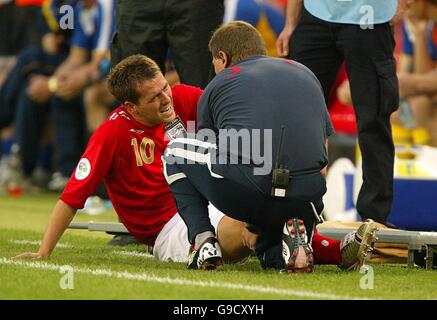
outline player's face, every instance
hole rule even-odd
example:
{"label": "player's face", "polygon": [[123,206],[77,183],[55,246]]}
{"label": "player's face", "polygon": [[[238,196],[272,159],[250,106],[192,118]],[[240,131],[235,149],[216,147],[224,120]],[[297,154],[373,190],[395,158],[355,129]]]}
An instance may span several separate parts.
{"label": "player's face", "polygon": [[167,81],[160,72],[155,78],[146,81],[141,85],[137,89],[140,95],[139,102],[135,105],[133,113],[134,117],[139,121],[149,126],[153,126],[162,123],[166,123],[174,120],[176,116],[173,105],[172,92],[170,87]]}

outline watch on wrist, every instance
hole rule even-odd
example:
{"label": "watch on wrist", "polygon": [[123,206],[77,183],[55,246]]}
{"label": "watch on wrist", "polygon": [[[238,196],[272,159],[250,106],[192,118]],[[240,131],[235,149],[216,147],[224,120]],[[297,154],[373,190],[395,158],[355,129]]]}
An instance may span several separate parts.
{"label": "watch on wrist", "polygon": [[48,88],[51,93],[56,93],[58,87],[57,78],[55,77],[50,77],[48,81]]}

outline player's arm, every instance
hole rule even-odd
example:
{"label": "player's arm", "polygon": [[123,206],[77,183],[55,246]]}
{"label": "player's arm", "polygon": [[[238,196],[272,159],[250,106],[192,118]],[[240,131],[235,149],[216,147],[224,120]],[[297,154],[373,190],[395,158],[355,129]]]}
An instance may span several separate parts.
{"label": "player's arm", "polygon": [[[64,80],[58,82],[57,90],[56,95],[65,99],[71,99],[79,95],[86,87],[91,85],[99,81],[101,77],[100,72],[99,63],[104,59],[109,59],[109,51],[101,51],[97,52],[93,52],[91,61],[87,62],[82,60],[69,74]],[[80,59],[84,59],[83,55]]]}
{"label": "player's arm", "polygon": [[85,31],[84,26],[81,20],[80,16],[84,8],[78,7],[74,7],[74,17],[75,25],[71,39],[71,45],[68,57],[56,70],[54,76],[58,81],[62,81],[70,76],[70,74],[89,61],[91,52],[90,47],[90,38],[89,34]]}
{"label": "player's arm", "polygon": [[398,4],[396,13],[392,20],[391,21],[392,24],[395,24],[405,17],[405,14],[406,12],[409,8],[410,4],[414,2],[414,0],[398,0]]}
{"label": "player's arm", "polygon": [[59,78],[63,78],[67,77],[70,73],[86,63],[89,58],[89,52],[87,49],[79,47],[72,47],[69,54],[67,58],[57,69],[54,76]]}
{"label": "player's arm", "polygon": [[91,37],[91,47],[89,47],[91,54],[91,58],[86,71],[87,86],[100,80],[101,76],[100,71],[100,63],[104,60],[110,60],[110,49],[111,37],[115,29],[115,13],[113,5],[113,1],[101,1],[102,11],[101,19],[99,19],[93,34]]}
{"label": "player's arm", "polygon": [[434,64],[428,49],[428,45],[426,35],[422,34],[423,35],[418,36],[417,40],[415,44],[415,52],[413,60],[414,70],[415,73],[426,73],[432,70]]}
{"label": "player's arm", "polygon": [[413,73],[425,73],[429,71],[433,68],[433,63],[431,55],[428,48],[429,40],[429,28],[428,19],[420,19],[412,17],[408,17],[405,22],[408,26],[412,35],[415,40],[413,44]]}
{"label": "player's arm", "polygon": [[288,56],[289,52],[289,42],[292,35],[300,19],[302,11],[303,4],[303,0],[289,0],[287,4],[286,13],[286,20],[285,25],[276,42],[276,48],[279,56]]}
{"label": "player's arm", "polygon": [[92,54],[91,63],[97,65],[99,64],[101,60],[106,59],[110,59],[110,53],[108,50],[104,50],[96,49],[97,50],[93,50]]}
{"label": "player's arm", "polygon": [[437,70],[435,69],[425,74],[398,74],[399,81],[400,91],[400,97],[404,98],[417,95],[433,95],[437,94]]}
{"label": "player's arm", "polygon": [[112,169],[113,160],[117,158],[115,152],[121,149],[115,138],[122,135],[120,132],[107,126],[101,125],[95,132],[90,139],[86,150],[64,190],[61,196],[61,200],[58,201],[53,210],[47,226],[41,246],[37,253],[24,253],[17,256],[17,258],[30,258],[37,259],[49,257],[61,237],[75,216],[76,208],[83,208],[86,199],[94,193],[97,187],[106,175]]}
{"label": "player's arm", "polygon": [[54,208],[46,229],[42,243],[38,252],[37,253],[27,252],[16,256],[16,258],[27,258],[38,259],[45,258],[49,257],[59,240],[71,222],[74,217],[76,210],[61,200],[59,200]]}
{"label": "player's arm", "polygon": [[402,39],[402,51],[400,54],[398,70],[399,73],[412,73],[414,68],[413,62],[414,52],[414,45],[411,39],[411,33],[409,27],[408,21],[406,18],[400,26],[401,33]]}
{"label": "player's arm", "polygon": [[411,72],[413,69],[413,56],[408,54],[402,53],[400,54],[399,67],[399,73],[411,73]]}
{"label": "player's arm", "polygon": [[92,57],[90,62],[86,65],[86,69],[84,71],[86,75],[86,85],[90,85],[97,82],[101,81],[102,78],[104,78],[105,74],[101,74],[101,70],[100,65],[101,64],[103,60],[110,60],[110,52],[107,50],[94,50],[92,53]]}

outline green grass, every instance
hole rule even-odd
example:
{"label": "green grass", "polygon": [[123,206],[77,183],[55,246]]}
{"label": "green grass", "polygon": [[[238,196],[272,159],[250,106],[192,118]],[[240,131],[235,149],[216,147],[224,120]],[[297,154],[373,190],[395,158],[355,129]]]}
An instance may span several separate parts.
{"label": "green grass", "polygon": [[[165,263],[141,256],[129,256],[118,254],[119,251],[145,252],[145,247],[136,245],[120,248],[110,247],[106,243],[110,236],[103,233],[69,229],[60,241],[67,247],[56,248],[50,259],[39,261],[24,260],[18,261],[10,259],[21,252],[38,250],[38,244],[17,242],[22,240],[33,241],[40,241],[53,206],[57,200],[56,195],[27,195],[16,198],[0,195],[0,299],[200,299],[318,299],[341,298],[350,299],[437,299],[437,272],[418,269],[409,269],[402,265],[372,265],[374,274],[374,288],[367,290],[360,289],[360,280],[364,274],[342,272],[335,266],[317,266],[314,274],[286,275],[271,270],[267,271],[261,269],[254,258],[242,265],[225,265],[220,271],[210,272],[187,270],[184,264]],[[74,290],[62,290],[59,283],[64,275],[56,267],[65,265],[72,266],[74,271]],[[90,217],[78,215],[74,221],[117,221],[114,211],[108,211],[102,215]],[[112,275],[95,275],[96,269],[103,269]]]}

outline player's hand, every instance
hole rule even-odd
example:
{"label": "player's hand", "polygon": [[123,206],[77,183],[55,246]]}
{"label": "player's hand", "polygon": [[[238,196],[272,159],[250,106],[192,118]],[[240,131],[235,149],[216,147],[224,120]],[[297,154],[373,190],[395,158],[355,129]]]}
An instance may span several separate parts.
{"label": "player's hand", "polygon": [[398,75],[399,87],[399,92],[400,98],[406,98],[415,95],[415,90],[416,82],[414,78],[414,75],[410,74],[403,73],[399,73]]}
{"label": "player's hand", "polygon": [[47,257],[39,253],[26,252],[18,255],[13,258],[16,259],[35,259],[33,260],[39,259],[43,259]]}
{"label": "player's hand", "polygon": [[403,19],[404,15],[408,9],[410,5],[410,4],[414,2],[414,0],[398,0],[398,2],[397,11],[395,16],[391,21],[392,24],[395,24],[399,22]]}
{"label": "player's hand", "polygon": [[39,104],[41,104],[46,103],[51,96],[48,85],[48,77],[40,75],[35,75],[30,78],[29,84],[27,89],[27,93],[30,99],[35,102]]}
{"label": "player's hand", "polygon": [[415,36],[426,35],[426,32],[428,28],[428,20],[424,19],[418,19],[414,17],[406,17],[405,20],[408,26],[411,31]]}
{"label": "player's hand", "polygon": [[285,57],[289,55],[289,44],[294,28],[287,26],[286,25],[278,37],[276,41],[276,47],[278,55],[282,57]]}
{"label": "player's hand", "polygon": [[352,98],[351,93],[349,80],[345,80],[338,88],[337,91],[337,95],[340,102],[344,104],[352,104]]}
{"label": "player's hand", "polygon": [[56,95],[66,100],[69,100],[73,98],[78,96],[85,87],[87,79],[87,73],[82,71],[78,71],[80,72],[75,72],[70,75],[64,79],[58,80],[58,87],[56,93]]}

